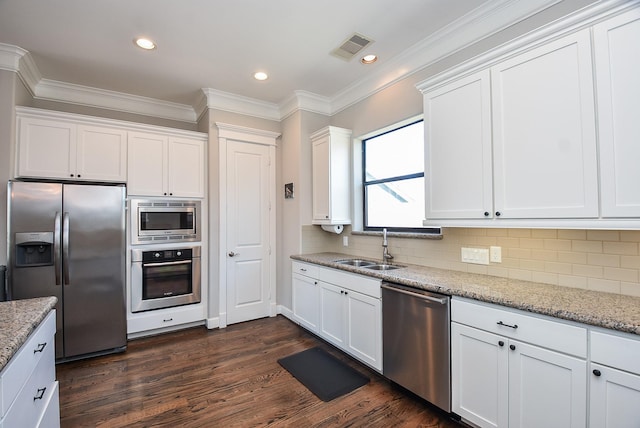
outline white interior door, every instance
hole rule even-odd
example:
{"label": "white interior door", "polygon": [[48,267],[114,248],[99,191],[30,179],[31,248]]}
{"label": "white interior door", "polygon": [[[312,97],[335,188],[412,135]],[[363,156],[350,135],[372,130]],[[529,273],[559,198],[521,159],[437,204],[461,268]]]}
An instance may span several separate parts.
{"label": "white interior door", "polygon": [[230,324],[269,316],[272,297],[270,283],[271,272],[270,253],[270,211],[271,183],[270,146],[234,141],[227,141],[226,172],[226,232],[226,279],[227,324]]}

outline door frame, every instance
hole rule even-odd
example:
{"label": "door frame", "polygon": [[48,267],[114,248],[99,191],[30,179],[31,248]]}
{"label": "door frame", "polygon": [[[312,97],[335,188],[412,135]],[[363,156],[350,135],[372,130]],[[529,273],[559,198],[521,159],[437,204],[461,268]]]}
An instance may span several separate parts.
{"label": "door frame", "polygon": [[218,212],[219,250],[219,327],[224,329],[227,325],[227,242],[226,230],[228,221],[226,212],[227,190],[227,150],[228,142],[232,141],[250,144],[257,144],[269,146],[269,186],[270,192],[269,199],[270,203],[269,234],[269,288],[270,316],[275,316],[277,312],[276,299],[276,167],[276,140],[281,134],[275,132],[217,122],[215,123],[218,129],[218,150],[219,156],[218,160],[219,196]]}

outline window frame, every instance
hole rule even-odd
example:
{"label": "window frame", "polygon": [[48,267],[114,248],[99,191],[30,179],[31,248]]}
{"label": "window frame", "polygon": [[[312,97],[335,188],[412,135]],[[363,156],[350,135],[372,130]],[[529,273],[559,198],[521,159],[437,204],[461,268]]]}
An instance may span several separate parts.
{"label": "window frame", "polygon": [[412,179],[425,177],[425,172],[414,173],[374,180],[367,180],[366,173],[366,151],[367,141],[402,129],[420,122],[424,122],[424,118],[422,116],[415,117],[410,120],[403,121],[391,126],[377,132],[372,133],[361,139],[361,169],[362,199],[363,203],[362,208],[362,220],[363,218],[362,231],[369,232],[381,231],[385,228],[391,232],[426,234],[441,234],[441,229],[436,227],[410,227],[388,226],[368,226],[368,196],[367,194],[368,186],[381,184],[391,182],[397,182]]}

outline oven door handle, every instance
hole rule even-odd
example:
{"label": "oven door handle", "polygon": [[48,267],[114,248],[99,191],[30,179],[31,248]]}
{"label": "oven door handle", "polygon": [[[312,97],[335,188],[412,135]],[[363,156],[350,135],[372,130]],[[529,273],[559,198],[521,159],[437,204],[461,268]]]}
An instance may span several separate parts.
{"label": "oven door handle", "polygon": [[154,263],[156,262],[150,263],[143,263],[142,266],[145,267],[153,267],[182,265],[185,264],[192,264],[192,260],[186,260],[184,261],[163,262]]}

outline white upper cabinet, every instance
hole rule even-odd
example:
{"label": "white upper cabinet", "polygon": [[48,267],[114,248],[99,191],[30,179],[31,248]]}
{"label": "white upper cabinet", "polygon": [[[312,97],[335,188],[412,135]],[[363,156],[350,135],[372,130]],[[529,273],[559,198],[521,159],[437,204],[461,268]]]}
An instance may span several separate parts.
{"label": "white upper cabinet", "polygon": [[170,196],[204,198],[204,141],[195,139],[181,138],[159,134],[138,132],[129,132],[128,160],[129,170],[128,191],[129,195],[150,196]]}
{"label": "white upper cabinet", "polygon": [[322,129],[311,135],[312,153],[312,224],[351,224],[350,207],[350,141],[351,131],[345,129],[330,126]]}
{"label": "white upper cabinet", "polygon": [[590,36],[588,30],[583,30],[505,61],[491,68],[493,120],[494,179],[495,215],[505,218],[594,218],[598,216],[597,153],[596,144]]}
{"label": "white upper cabinet", "polygon": [[48,118],[22,114],[18,110],[18,159],[17,176],[38,178],[116,182],[125,182],[127,178],[126,172],[126,131],[116,128],[84,125],[60,118]]}
{"label": "white upper cabinet", "polygon": [[640,122],[638,113],[640,112],[640,86],[637,81],[640,74],[640,53],[638,45],[640,38],[640,10],[636,9],[603,22],[594,27],[594,43],[596,79],[598,102],[599,138],[600,150],[602,213],[603,217],[640,217]]}
{"label": "white upper cabinet", "polygon": [[[637,46],[640,39],[640,8],[630,4],[598,13],[590,19],[597,24],[588,27],[574,17],[522,37],[418,84],[424,96],[425,132],[425,225],[496,227],[640,228],[640,143],[640,121],[637,114],[640,109],[640,89],[636,76],[640,75],[640,57]],[[571,28],[582,28],[571,33]]]}
{"label": "white upper cabinet", "polygon": [[457,80],[431,92],[426,93],[424,97],[425,130],[426,214],[427,219],[476,218],[489,217],[493,211],[492,188],[490,76],[488,69],[467,77]]}

